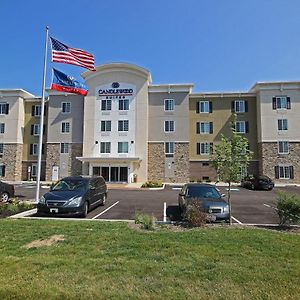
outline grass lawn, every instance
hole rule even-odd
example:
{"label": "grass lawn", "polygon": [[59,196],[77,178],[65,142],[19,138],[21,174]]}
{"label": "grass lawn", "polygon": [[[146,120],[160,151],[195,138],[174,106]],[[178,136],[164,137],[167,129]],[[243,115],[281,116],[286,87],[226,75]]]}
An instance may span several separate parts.
{"label": "grass lawn", "polygon": [[[127,223],[58,221],[50,220],[17,220],[1,219],[0,224],[1,231],[0,242],[0,299],[299,299],[300,291],[300,235],[257,229],[229,228],[208,228],[183,231],[172,231],[165,229],[153,232],[135,230],[128,227]],[[63,235],[64,240],[49,246],[30,248],[23,247],[34,240],[47,239],[54,235]]]}

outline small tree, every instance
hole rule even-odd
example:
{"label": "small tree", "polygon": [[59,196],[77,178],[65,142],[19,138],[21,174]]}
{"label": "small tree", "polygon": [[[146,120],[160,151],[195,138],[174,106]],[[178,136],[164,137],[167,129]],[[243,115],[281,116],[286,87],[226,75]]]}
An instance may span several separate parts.
{"label": "small tree", "polygon": [[229,208],[230,224],[232,224],[231,215],[231,184],[234,182],[239,182],[241,178],[241,170],[249,165],[249,162],[252,157],[253,152],[249,150],[249,144],[248,139],[242,136],[236,132],[235,125],[236,121],[236,117],[234,114],[234,120],[231,124],[231,135],[227,137],[222,134],[220,144],[215,145],[213,151],[211,158],[211,162],[216,170],[218,176],[218,180],[220,180],[227,183],[229,187],[228,190],[228,202]]}

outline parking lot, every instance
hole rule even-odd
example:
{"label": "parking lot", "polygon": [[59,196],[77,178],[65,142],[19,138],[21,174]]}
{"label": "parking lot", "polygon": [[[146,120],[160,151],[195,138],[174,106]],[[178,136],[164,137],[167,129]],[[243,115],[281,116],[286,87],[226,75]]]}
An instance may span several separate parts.
{"label": "parking lot", "polygon": [[[95,209],[88,214],[87,218],[92,219],[133,220],[137,212],[139,212],[153,215],[158,221],[168,220],[175,221],[180,219],[177,200],[179,188],[175,186],[166,186],[164,190],[145,190],[141,189],[115,188],[112,186],[109,190],[106,204]],[[237,223],[250,224],[274,224],[278,223],[278,217],[274,208],[278,191],[288,191],[300,195],[300,187],[285,187],[275,188],[271,191],[253,191],[238,187],[234,187],[231,192],[233,221]],[[35,187],[32,185],[16,185],[16,195],[21,199],[33,199],[35,194]],[[226,187],[219,187],[221,193],[227,194]],[[42,188],[41,194],[49,190]]]}

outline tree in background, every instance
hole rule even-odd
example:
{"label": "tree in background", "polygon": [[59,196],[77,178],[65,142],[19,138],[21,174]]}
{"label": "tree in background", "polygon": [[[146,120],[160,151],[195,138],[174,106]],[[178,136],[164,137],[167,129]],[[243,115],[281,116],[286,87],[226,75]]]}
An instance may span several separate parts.
{"label": "tree in background", "polygon": [[231,186],[233,182],[239,182],[241,179],[241,171],[243,168],[247,168],[252,157],[253,152],[249,150],[249,144],[248,139],[244,137],[237,133],[235,128],[236,120],[236,115],[234,115],[234,120],[231,124],[231,133],[229,137],[225,136],[222,133],[220,143],[214,146],[213,152],[211,157],[211,161],[213,166],[216,170],[218,177],[218,181],[222,181],[228,184],[228,200],[230,220],[230,224],[232,224],[231,215]]}

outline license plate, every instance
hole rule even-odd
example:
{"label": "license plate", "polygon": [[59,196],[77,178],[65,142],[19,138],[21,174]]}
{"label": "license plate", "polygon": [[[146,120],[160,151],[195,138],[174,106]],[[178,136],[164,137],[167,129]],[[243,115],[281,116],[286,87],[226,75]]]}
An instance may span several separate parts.
{"label": "license plate", "polygon": [[213,221],[212,222],[216,221],[216,216],[214,215],[209,215],[208,217],[209,221]]}
{"label": "license plate", "polygon": [[50,213],[58,213],[58,208],[50,208]]}

